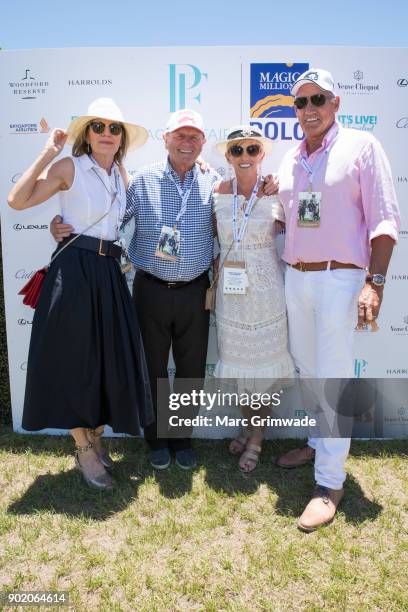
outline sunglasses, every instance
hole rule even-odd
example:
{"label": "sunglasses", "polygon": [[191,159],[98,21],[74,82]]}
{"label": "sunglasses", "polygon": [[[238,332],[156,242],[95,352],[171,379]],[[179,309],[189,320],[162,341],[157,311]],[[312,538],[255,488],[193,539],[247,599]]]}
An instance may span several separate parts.
{"label": "sunglasses", "polygon": [[237,158],[243,155],[244,151],[251,157],[255,157],[259,154],[261,150],[261,146],[258,144],[251,144],[245,148],[240,145],[234,145],[229,148],[228,151],[232,156]]}
{"label": "sunglasses", "polygon": [[333,96],[327,96],[324,94],[315,94],[309,97],[304,96],[298,97],[294,99],[294,106],[298,109],[302,109],[306,107],[309,99],[313,106],[320,107],[324,105],[328,100],[333,99]]}
{"label": "sunglasses", "polygon": [[94,133],[99,135],[104,133],[106,127],[108,127],[111,135],[116,136],[121,134],[123,129],[122,125],[118,123],[112,123],[108,125],[100,121],[92,121],[89,125]]}

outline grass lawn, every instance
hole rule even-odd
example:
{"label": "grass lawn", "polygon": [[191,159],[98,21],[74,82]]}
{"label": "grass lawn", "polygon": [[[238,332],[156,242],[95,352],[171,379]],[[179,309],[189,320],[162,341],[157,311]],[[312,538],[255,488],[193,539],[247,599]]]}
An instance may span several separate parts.
{"label": "grass lawn", "polygon": [[111,439],[111,451],[117,462],[115,490],[103,493],[89,489],[73,466],[72,441],[66,438],[19,435],[8,432],[0,434],[0,590],[47,590],[70,591],[70,610],[194,611],[313,610],[387,611],[408,610],[408,441],[354,442],[347,466],[348,476],[346,496],[334,524],[309,535],[296,530],[296,517],[302,512],[313,486],[313,466],[287,471],[274,467],[274,457],[298,444],[292,440],[266,442],[261,464],[254,475],[245,477],[237,469],[237,459],[228,454],[226,441],[195,441],[200,465],[190,474],[173,466],[163,473],[155,473],[149,466],[143,441],[132,439]]}

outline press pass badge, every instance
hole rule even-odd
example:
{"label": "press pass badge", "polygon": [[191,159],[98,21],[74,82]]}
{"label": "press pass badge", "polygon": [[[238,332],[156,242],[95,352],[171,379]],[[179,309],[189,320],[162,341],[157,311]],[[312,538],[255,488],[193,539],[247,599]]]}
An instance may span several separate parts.
{"label": "press pass badge", "polygon": [[173,227],[167,226],[163,226],[160,235],[158,243],[156,248],[155,255],[166,260],[170,261],[175,262],[179,253],[180,247],[180,231]]}
{"label": "press pass badge", "polygon": [[229,261],[224,264],[224,272],[223,293],[228,294],[245,295],[247,287],[249,286],[248,278],[244,262],[236,261]]}
{"label": "press pass badge", "polygon": [[299,227],[319,227],[320,223],[321,196],[321,192],[306,191],[308,192],[300,192],[298,202],[297,225]]}

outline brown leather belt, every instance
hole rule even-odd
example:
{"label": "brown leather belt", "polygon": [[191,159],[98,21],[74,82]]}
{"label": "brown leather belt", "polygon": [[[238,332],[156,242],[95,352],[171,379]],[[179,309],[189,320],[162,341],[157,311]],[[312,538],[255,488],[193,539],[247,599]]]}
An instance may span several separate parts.
{"label": "brown leather belt", "polygon": [[355,265],[356,264],[338,262],[334,260],[329,261],[315,262],[299,262],[296,264],[290,264],[291,267],[303,272],[312,271],[317,271],[341,269],[361,269],[360,267]]}

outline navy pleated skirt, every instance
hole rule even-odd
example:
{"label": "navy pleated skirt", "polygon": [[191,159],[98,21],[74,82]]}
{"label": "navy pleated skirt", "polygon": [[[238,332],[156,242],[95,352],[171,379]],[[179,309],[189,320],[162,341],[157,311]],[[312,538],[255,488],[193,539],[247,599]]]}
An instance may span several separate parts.
{"label": "navy pleated skirt", "polygon": [[27,378],[22,426],[25,430],[36,431],[46,428],[70,429],[78,427],[94,428],[107,423],[115,432],[138,435],[142,428],[155,420],[144,350],[135,310],[124,276],[121,272],[118,261],[84,249],[68,247],[53,261],[45,278],[33,322],[27,369]]}

